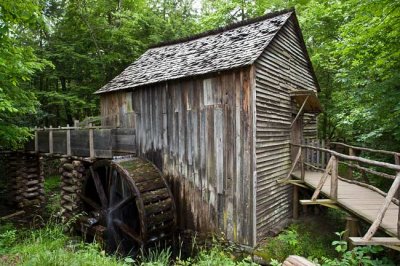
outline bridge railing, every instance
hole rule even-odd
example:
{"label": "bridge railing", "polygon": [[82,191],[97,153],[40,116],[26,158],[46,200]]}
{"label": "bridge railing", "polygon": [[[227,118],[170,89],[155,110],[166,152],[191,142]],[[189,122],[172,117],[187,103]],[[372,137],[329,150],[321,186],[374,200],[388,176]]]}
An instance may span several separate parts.
{"label": "bridge railing", "polygon": [[70,128],[70,126],[53,128],[54,127],[34,128],[34,139],[25,145],[25,150],[50,155],[59,155],[94,158],[111,158],[117,154],[136,153],[135,138],[135,129],[131,128],[116,128],[100,126],[93,126],[90,123],[88,126],[82,127],[75,126]]}
{"label": "bridge railing", "polygon": [[[290,171],[285,179],[289,179],[295,168],[299,165],[301,174],[300,178],[303,182],[305,178],[305,171],[306,167],[323,171],[321,178],[310,201],[316,201],[329,175],[330,177],[330,190],[329,197],[334,203],[338,198],[338,179],[344,179],[338,176],[339,164],[344,163],[351,168],[360,169],[371,174],[392,180],[393,181],[387,193],[384,192],[373,186],[352,180],[346,180],[346,182],[355,183],[359,185],[365,186],[376,191],[385,196],[385,199],[380,210],[368,231],[363,237],[363,241],[370,241],[378,229],[391,202],[399,205],[399,200],[394,198],[400,186],[400,167],[399,163],[400,153],[395,152],[385,151],[353,146],[341,143],[336,143],[351,149],[372,152],[394,156],[395,160],[395,164],[370,159],[357,156],[350,150],[349,154],[345,154],[329,149],[320,143],[314,147],[312,142],[301,144],[290,143],[293,147],[297,147],[298,151],[292,165]],[[400,238],[400,219],[398,219],[398,238]],[[322,168],[324,160],[317,158],[327,158],[325,169]],[[384,173],[375,169],[385,169]],[[376,168],[371,169],[364,166],[371,166]],[[386,172],[393,172],[393,174],[389,174]],[[399,216],[400,218],[400,209]]]}

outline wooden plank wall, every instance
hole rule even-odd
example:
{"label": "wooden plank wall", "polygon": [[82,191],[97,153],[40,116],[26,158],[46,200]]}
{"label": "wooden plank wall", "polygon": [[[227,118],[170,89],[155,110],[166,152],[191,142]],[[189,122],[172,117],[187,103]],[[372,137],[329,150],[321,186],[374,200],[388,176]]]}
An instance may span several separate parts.
{"label": "wooden plank wall", "polygon": [[[228,239],[247,245],[255,245],[254,211],[253,162],[253,128],[252,123],[254,108],[251,98],[254,91],[251,84],[254,80],[252,67],[201,78],[174,81],[135,89],[132,93],[132,109],[135,114],[136,142],[139,155],[149,158],[168,176],[177,204],[180,229],[195,229],[201,231],[223,231]],[[120,110],[115,105],[121,106],[121,99],[130,95],[119,93],[102,95],[102,114],[111,116]]]}
{"label": "wooden plank wall", "polygon": [[256,212],[257,216],[257,241],[274,232],[288,221],[291,215],[291,187],[278,185],[276,181],[286,175],[291,165],[290,152],[290,126],[292,119],[293,104],[289,95],[291,89],[316,89],[308,64],[300,47],[299,38],[295,32],[293,23],[290,19],[281,30],[256,62],[256,109],[257,115],[256,128],[257,192]]}
{"label": "wooden plank wall", "polygon": [[132,101],[132,92],[122,91],[124,92],[119,92],[111,93],[106,95],[101,95],[100,100],[101,115],[102,119],[101,124],[104,126],[108,126],[126,128],[135,128],[135,113],[133,112]]}

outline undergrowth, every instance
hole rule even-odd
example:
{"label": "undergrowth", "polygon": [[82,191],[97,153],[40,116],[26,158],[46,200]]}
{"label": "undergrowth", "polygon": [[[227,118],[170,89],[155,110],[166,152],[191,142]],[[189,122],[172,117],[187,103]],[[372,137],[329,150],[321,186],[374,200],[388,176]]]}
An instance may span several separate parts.
{"label": "undergrowth", "polygon": [[263,246],[254,253],[267,261],[271,261],[273,259],[279,261],[283,261],[290,255],[296,254],[297,255],[310,258],[331,257],[334,255],[332,249],[326,247],[330,245],[331,239],[323,235],[313,234],[305,224],[293,224],[276,237],[267,238]]}
{"label": "undergrowth", "polygon": [[201,249],[199,253],[192,258],[184,259],[178,257],[173,259],[171,249],[153,249],[144,253],[135,260],[129,257],[123,258],[113,255],[106,254],[98,243],[86,243],[78,239],[73,239],[64,233],[65,225],[57,223],[54,219],[50,219],[50,221],[42,228],[31,230],[16,230],[11,224],[1,225],[0,238],[0,265],[9,265],[50,266],[97,265],[107,265],[116,266],[135,265],[139,266],[196,265],[202,266],[209,265],[233,265],[243,266],[246,265],[256,265],[248,259],[241,259],[237,260],[232,254],[232,250],[222,247],[216,241],[210,249]]}

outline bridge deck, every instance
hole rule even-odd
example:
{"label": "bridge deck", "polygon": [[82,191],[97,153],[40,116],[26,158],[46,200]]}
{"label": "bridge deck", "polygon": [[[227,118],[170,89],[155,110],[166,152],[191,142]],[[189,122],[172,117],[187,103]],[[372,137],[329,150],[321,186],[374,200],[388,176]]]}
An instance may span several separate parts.
{"label": "bridge deck", "polygon": [[[374,221],[384,202],[385,197],[376,192],[367,188],[340,180],[338,180],[338,197],[337,204],[348,211],[357,216],[370,223]],[[389,207],[382,221],[380,228],[389,235],[397,237],[397,226],[399,207],[392,202]],[[321,178],[322,172],[305,171],[305,182],[307,186],[315,189]],[[321,191],[323,195],[329,198],[328,196],[330,192],[330,175],[324,185]],[[292,175],[296,178],[300,180],[300,171],[294,171]]]}

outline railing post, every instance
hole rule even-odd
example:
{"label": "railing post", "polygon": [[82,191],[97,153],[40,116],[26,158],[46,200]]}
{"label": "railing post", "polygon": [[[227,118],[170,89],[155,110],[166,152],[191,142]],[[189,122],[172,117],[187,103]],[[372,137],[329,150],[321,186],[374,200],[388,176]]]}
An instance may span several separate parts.
{"label": "railing post", "polygon": [[299,189],[297,185],[294,185],[293,188],[293,219],[298,219],[299,215]]}
{"label": "railing post", "polygon": [[36,153],[39,152],[39,147],[38,132],[38,128],[39,127],[35,126],[35,140],[34,138],[35,144],[35,151]]}
{"label": "railing post", "polygon": [[332,164],[331,177],[331,181],[330,196],[332,200],[337,201],[338,191],[338,158],[332,155]]}
{"label": "railing post", "polygon": [[68,125],[67,123],[66,139],[66,143],[67,155],[70,156],[71,154],[71,131],[69,123]]}
{"label": "railing post", "polygon": [[92,125],[92,123],[90,123],[89,126],[89,150],[90,158],[94,158],[95,157],[94,150],[94,144],[93,135],[94,131]]}
{"label": "railing post", "polygon": [[[349,166],[348,165],[347,172],[347,178],[349,179],[353,179],[353,168]],[[349,156],[354,156],[354,152],[353,148],[350,147],[349,150]]]}
{"label": "railing post", "polygon": [[49,131],[49,153],[52,154],[53,152],[53,130],[51,125],[50,124]]}

